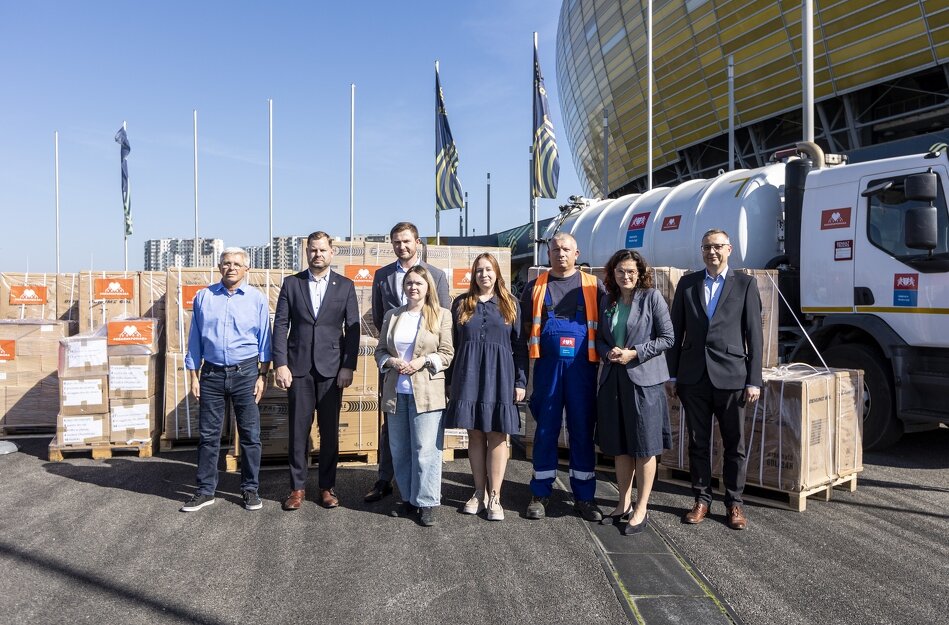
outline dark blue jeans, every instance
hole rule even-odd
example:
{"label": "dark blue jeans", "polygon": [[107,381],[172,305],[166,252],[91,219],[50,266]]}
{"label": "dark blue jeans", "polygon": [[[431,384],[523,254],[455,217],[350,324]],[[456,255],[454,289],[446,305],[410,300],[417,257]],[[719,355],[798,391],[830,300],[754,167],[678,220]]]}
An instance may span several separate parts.
{"label": "dark blue jeans", "polygon": [[254,398],[254,389],[258,374],[257,360],[253,359],[234,368],[224,369],[205,365],[202,369],[200,377],[199,447],[197,475],[197,494],[214,495],[218,481],[218,464],[222,432],[226,411],[226,403],[229,398],[234,408],[239,436],[241,479],[241,490],[258,490],[261,453],[259,410]]}

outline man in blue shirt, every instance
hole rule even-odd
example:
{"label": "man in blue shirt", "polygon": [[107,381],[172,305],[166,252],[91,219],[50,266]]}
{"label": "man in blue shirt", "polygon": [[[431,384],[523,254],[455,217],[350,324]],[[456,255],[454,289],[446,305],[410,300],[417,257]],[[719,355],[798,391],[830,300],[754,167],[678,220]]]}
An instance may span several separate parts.
{"label": "man in blue shirt", "polygon": [[271,360],[271,332],[267,297],[257,290],[243,283],[248,269],[247,253],[240,248],[227,248],[221,254],[219,268],[222,280],[198,292],[193,303],[193,315],[185,364],[190,373],[192,391],[200,403],[197,487],[194,495],[180,510],[186,512],[192,512],[214,503],[218,476],[218,460],[227,399],[231,400],[235,412],[240,443],[241,486],[244,508],[256,511],[263,506],[258,494],[261,451],[259,410],[257,404],[262,397]]}

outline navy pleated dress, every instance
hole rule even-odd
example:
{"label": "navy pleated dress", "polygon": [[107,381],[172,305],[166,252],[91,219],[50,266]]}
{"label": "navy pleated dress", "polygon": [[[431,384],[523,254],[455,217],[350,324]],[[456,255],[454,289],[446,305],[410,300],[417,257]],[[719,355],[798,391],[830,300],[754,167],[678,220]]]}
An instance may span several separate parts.
{"label": "navy pleated dress", "polygon": [[463,325],[458,322],[460,304],[468,294],[462,294],[452,303],[453,335],[455,357],[447,375],[450,381],[450,394],[445,417],[445,427],[516,434],[520,431],[520,419],[514,400],[515,387],[526,388],[526,369],[528,362],[526,345],[520,345],[521,320],[519,306],[513,323],[505,324],[499,308],[497,295],[485,302],[478,301],[474,315]]}

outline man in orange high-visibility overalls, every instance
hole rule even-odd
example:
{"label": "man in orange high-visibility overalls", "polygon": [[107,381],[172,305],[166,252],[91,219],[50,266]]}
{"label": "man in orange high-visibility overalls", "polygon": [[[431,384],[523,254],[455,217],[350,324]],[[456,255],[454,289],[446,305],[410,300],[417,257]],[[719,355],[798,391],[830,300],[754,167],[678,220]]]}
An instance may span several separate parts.
{"label": "man in orange high-visibility overalls", "polygon": [[575,500],[574,508],[587,521],[598,521],[603,517],[594,501],[595,487],[595,458],[593,436],[596,413],[596,377],[599,358],[595,350],[595,336],[598,320],[598,299],[605,291],[603,284],[595,276],[576,270],[579,253],[575,239],[567,233],[558,233],[549,241],[548,252],[551,269],[526,286],[521,298],[522,311],[531,311],[530,315],[524,314],[524,336],[528,337],[528,352],[534,364],[534,380],[530,408],[537,425],[533,445],[533,461],[534,475],[530,485],[533,496],[526,513],[528,519],[544,518],[558,467],[558,441],[564,411],[569,435],[570,481]]}

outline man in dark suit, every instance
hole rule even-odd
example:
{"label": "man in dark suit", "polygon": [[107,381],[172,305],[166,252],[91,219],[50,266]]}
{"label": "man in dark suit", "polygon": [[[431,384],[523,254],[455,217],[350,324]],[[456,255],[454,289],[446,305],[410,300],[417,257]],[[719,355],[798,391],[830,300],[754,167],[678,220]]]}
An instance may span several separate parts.
{"label": "man in dark suit", "polygon": [[762,383],[762,351],[761,304],[756,282],[751,276],[729,270],[727,262],[732,249],[728,233],[713,228],[703,235],[701,250],[706,269],[683,276],[676,287],[671,312],[676,341],[666,354],[670,375],[669,390],[679,396],[688,423],[690,468],[695,505],[683,518],[683,523],[699,524],[708,513],[712,499],[711,478],[711,447],[713,415],[718,421],[724,447],[723,477],[725,488],[726,521],[730,528],[741,530],[748,525],[742,506],[742,493],[745,482],[745,438],[740,408],[747,402],[757,401]]}
{"label": "man in dark suit", "polygon": [[308,269],[286,278],[282,285],[275,312],[273,345],[276,385],[288,390],[291,492],[283,504],[285,510],[298,510],[304,500],[308,461],[308,439],[315,409],[320,436],[319,469],[320,504],[327,508],[336,508],[339,504],[335,488],[339,440],[339,418],[342,390],[352,383],[358,355],[360,330],[358,305],[353,281],[329,269],[334,255],[331,236],[318,230],[308,235],[306,251]]}
{"label": "man in dark suit", "polygon": [[[443,308],[450,309],[451,305],[448,282],[444,272],[421,260],[419,247],[421,243],[417,227],[409,222],[399,222],[390,230],[390,238],[397,261],[378,269],[374,276],[371,296],[373,324],[377,331],[381,330],[385,313],[406,303],[401,285],[406,271],[413,266],[422,265],[429,273],[435,281],[438,299]],[[378,501],[392,493],[392,481],[394,477],[391,453],[389,446],[387,423],[383,420],[380,425],[379,444],[379,465],[377,481],[364,498],[368,503]]]}

